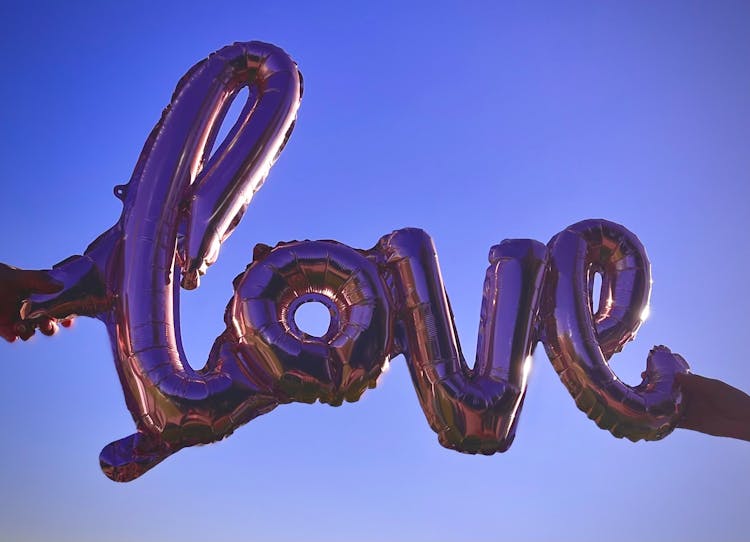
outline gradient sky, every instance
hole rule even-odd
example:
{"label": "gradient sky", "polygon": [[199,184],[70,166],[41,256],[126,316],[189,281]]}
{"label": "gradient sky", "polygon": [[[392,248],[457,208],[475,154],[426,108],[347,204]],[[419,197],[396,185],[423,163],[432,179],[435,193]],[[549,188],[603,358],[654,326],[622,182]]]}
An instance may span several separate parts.
{"label": "gradient sky", "polygon": [[[233,41],[263,40],[281,46],[299,63],[306,85],[297,127],[287,148],[198,291],[183,294],[183,335],[192,365],[201,366],[219,332],[233,277],[250,261],[253,245],[295,239],[333,238],[355,247],[370,248],[382,234],[407,226],[422,227],[434,237],[465,355],[473,360],[487,250],[504,238],[534,238],[544,242],[567,225],[585,218],[608,218],[635,231],[647,248],[654,274],[651,316],[631,345],[613,359],[613,367],[627,381],[637,383],[651,345],[665,344],[686,357],[695,371],[750,391],[748,268],[750,264],[750,4],[744,1],[434,2],[245,2],[3,2],[0,18],[0,163],[0,261],[27,268],[45,268],[77,252],[117,220],[121,207],[111,188],[128,179],[144,141],[184,71],[211,52]],[[747,540],[750,536],[750,444],[678,430],[661,442],[631,444],[595,427],[577,408],[539,347],[516,440],[507,454],[476,458],[441,448],[421,412],[402,357],[396,358],[378,388],[344,407],[286,405],[248,424],[220,444],[183,450],[131,484],[114,484],[100,473],[97,456],[104,445],[133,432],[101,323],[80,318],[72,329],[25,343],[0,344],[0,424],[0,539],[11,541],[272,541],[609,540]]]}

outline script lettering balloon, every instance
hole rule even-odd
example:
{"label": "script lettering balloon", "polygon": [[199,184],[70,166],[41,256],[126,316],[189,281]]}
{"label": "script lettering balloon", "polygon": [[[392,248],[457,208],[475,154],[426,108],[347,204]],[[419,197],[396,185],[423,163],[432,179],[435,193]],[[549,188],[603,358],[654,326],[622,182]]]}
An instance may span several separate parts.
{"label": "script lettering balloon", "polygon": [[[251,41],[225,47],[190,69],[179,83],[168,107],[148,138],[129,182],[114,189],[124,206],[120,220],[80,254],[56,265],[46,274],[64,286],[58,293],[30,295],[21,308],[22,326],[50,328],[54,321],[79,316],[96,317],[106,324],[127,406],[137,427],[135,433],[105,446],[99,458],[103,470],[113,481],[131,481],[182,448],[221,440],[240,426],[284,403],[318,401],[334,405],[357,401],[376,381],[390,359],[403,353],[426,418],[442,445],[460,452],[490,454],[507,451],[516,436],[534,350],[540,340],[577,405],[601,427],[630,440],[663,438],[674,428],[685,405],[674,375],[688,371],[687,362],[663,346],[650,353],[643,381],[634,387],[622,383],[607,361],[636,335],[648,306],[651,284],[649,261],[638,239],[622,226],[603,220],[588,220],[569,226],[546,245],[534,240],[505,240],[490,249],[483,291],[476,361],[472,368],[464,360],[433,240],[421,229],[401,229],[384,236],[370,249],[356,249],[334,241],[298,241],[256,247],[252,263],[234,280],[234,293],[224,314],[226,329],[217,337],[203,369],[195,370],[185,355],[180,336],[179,303],[181,289],[193,289],[218,255],[221,244],[237,225],[291,134],[302,94],[301,77],[295,64],[279,47]],[[306,302],[321,302],[331,313],[330,325],[320,338],[302,332],[293,321],[296,310]],[[212,154],[219,127],[234,97],[244,85],[251,91],[237,122]],[[600,307],[593,307],[592,290],[595,274],[603,276]]]}

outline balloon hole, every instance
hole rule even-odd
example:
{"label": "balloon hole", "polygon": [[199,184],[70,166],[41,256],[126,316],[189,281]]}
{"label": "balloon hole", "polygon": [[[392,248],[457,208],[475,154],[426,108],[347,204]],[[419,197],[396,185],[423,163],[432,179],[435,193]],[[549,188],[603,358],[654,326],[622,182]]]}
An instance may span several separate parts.
{"label": "balloon hole", "polygon": [[314,337],[321,338],[326,334],[331,324],[331,315],[328,307],[319,301],[309,301],[301,304],[294,312],[294,321],[300,331]]}
{"label": "balloon hole", "polygon": [[124,201],[124,200],[126,196],[127,185],[116,185],[114,188],[114,195],[119,199]]}
{"label": "balloon hole", "polygon": [[592,313],[597,314],[602,306],[600,306],[603,283],[603,278],[601,272],[595,272],[593,278],[592,282],[591,301]]}
{"label": "balloon hole", "polygon": [[212,150],[211,159],[228,136],[239,119],[243,109],[250,98],[250,92],[248,87],[242,87],[235,95],[223,119],[215,140]]}

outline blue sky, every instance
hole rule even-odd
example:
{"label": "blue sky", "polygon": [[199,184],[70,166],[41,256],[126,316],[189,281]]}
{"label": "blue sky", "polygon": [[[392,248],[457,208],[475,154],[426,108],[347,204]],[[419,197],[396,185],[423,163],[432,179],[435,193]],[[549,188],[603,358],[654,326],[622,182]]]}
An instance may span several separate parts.
{"label": "blue sky", "polygon": [[[183,294],[183,333],[189,358],[199,367],[220,330],[232,279],[249,261],[256,242],[329,238],[367,249],[383,234],[408,225],[426,229],[435,240],[465,355],[473,360],[487,250],[504,238],[534,238],[544,242],[569,224],[585,218],[608,218],[637,233],[651,258],[654,280],[651,315],[634,342],[613,359],[613,367],[626,381],[637,382],[652,344],[665,344],[683,355],[696,371],[750,391],[748,292],[744,288],[750,259],[750,152],[750,8],[746,2],[289,2],[5,3],[0,21],[0,123],[1,129],[0,262],[41,269],[77,252],[118,219],[121,207],[111,188],[128,179],[144,141],[183,72],[207,54],[233,41],[264,40],[283,47],[298,63],[305,79],[305,94],[293,138],[199,290]],[[25,343],[0,344],[5,377],[0,382],[0,533],[16,541],[241,540],[593,540],[746,540],[750,533],[746,504],[750,499],[749,444],[679,430],[660,442],[634,444],[611,437],[579,412],[539,347],[516,440],[509,453],[488,457],[466,456],[441,448],[421,412],[402,357],[396,358],[378,388],[342,408],[291,404],[253,421],[219,444],[181,451],[135,482],[118,486],[100,474],[97,457],[102,446],[133,432],[101,323],[79,319],[72,329]]]}

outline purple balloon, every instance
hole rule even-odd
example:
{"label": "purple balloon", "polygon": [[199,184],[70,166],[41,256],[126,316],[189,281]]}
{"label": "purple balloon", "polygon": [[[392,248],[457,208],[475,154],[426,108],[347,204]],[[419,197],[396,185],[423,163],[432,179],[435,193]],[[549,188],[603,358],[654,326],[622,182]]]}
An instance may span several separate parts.
{"label": "purple balloon", "polygon": [[[179,332],[179,278],[187,289],[198,286],[198,278],[216,258],[222,241],[230,234],[284,146],[292,130],[302,94],[301,77],[294,62],[280,48],[257,41],[226,46],[191,68],[178,84],[171,102],[146,141],[130,181],[114,190],[125,205],[118,223],[92,243],[82,256],[74,256],[55,266],[49,275],[66,286],[59,294],[32,296],[21,310],[28,325],[47,317],[64,318],[79,314],[98,318],[106,323],[127,405],[138,427],[138,433],[104,448],[100,459],[107,475],[120,481],[134,478],[181,447],[216,440],[231,432],[238,420],[246,421],[278,404],[264,390],[244,381],[220,356],[198,372],[187,362]],[[236,93],[246,85],[250,96],[232,130],[212,156],[211,151],[222,121]],[[223,351],[218,344],[211,353]]]}
{"label": "purple balloon", "polygon": [[[23,303],[20,315],[25,326],[51,326],[55,320],[81,315],[102,319],[107,328],[126,403],[135,421],[136,433],[105,446],[99,458],[103,471],[115,481],[131,481],[183,447],[221,440],[245,423],[283,403],[318,401],[334,405],[355,401],[376,382],[390,358],[404,354],[424,414],[442,445],[466,453],[491,454],[508,450],[516,434],[536,342],[542,341],[553,365],[580,408],[601,427],[629,440],[664,438],[676,425],[685,407],[674,375],[688,371],[687,362],[663,346],[652,349],[642,383],[634,387],[622,383],[607,361],[633,339],[648,309],[651,284],[649,261],[637,237],[621,226],[604,220],[588,220],[569,227],[545,245],[532,239],[507,240],[491,248],[483,292],[476,363],[469,368],[462,354],[449,301],[432,239],[422,230],[402,229],[385,236],[370,250],[358,250],[334,241],[293,241],[272,247],[257,245],[252,263],[234,280],[234,294],[225,312],[226,330],[216,339],[203,369],[192,369],[181,344],[179,320],[180,285],[191,290],[218,256],[221,243],[231,234],[290,136],[301,98],[303,84],[295,63],[279,48],[251,41],[225,47],[192,68],[179,83],[172,100],[146,142],[130,181],[114,190],[124,204],[120,220],[84,251],[54,266],[47,276],[65,285],[59,293],[33,295]],[[320,338],[301,331],[294,321],[295,311],[307,301],[326,305],[332,322]],[[244,85],[250,87],[249,99],[226,139],[211,153],[220,126],[233,98]],[[596,274],[603,276],[599,306],[594,308],[592,290]]]}
{"label": "purple balloon", "polygon": [[[255,251],[257,260],[235,282],[235,295],[227,311],[227,326],[235,339],[239,355],[249,363],[254,376],[267,383],[281,403],[295,401],[311,403],[317,400],[333,405],[356,401],[368,387],[373,388],[393,349],[393,317],[385,286],[373,257],[334,241],[307,241],[282,244],[272,249],[262,246]],[[331,318],[329,328],[322,337],[311,336],[299,329],[294,320],[294,313],[305,302],[320,302],[328,308]]]}
{"label": "purple balloon", "polygon": [[[573,225],[557,235],[548,243],[549,261],[540,318],[543,342],[550,360],[579,407],[601,428],[609,430],[613,435],[636,441],[641,439],[656,440],[664,437],[675,428],[684,408],[681,392],[675,382],[675,374],[688,372],[688,365],[682,357],[661,346],[653,349],[649,355],[642,382],[636,386],[630,386],[621,381],[609,366],[608,360],[634,337],[647,314],[651,287],[650,265],[643,247],[637,237],[622,226],[603,220],[586,220]],[[591,294],[596,273],[603,275],[599,307],[594,309]]]}
{"label": "purple balloon", "polygon": [[381,240],[380,245],[386,256],[387,272],[393,277],[396,304],[403,331],[399,337],[423,411],[442,445],[462,452],[490,454],[507,450],[513,441],[525,393],[535,340],[534,319],[544,271],[545,245],[533,240],[509,240],[491,248],[484,287],[476,362],[473,369],[468,368],[461,351],[450,305],[441,275],[434,246],[429,236],[421,230],[408,229],[397,231]]}

